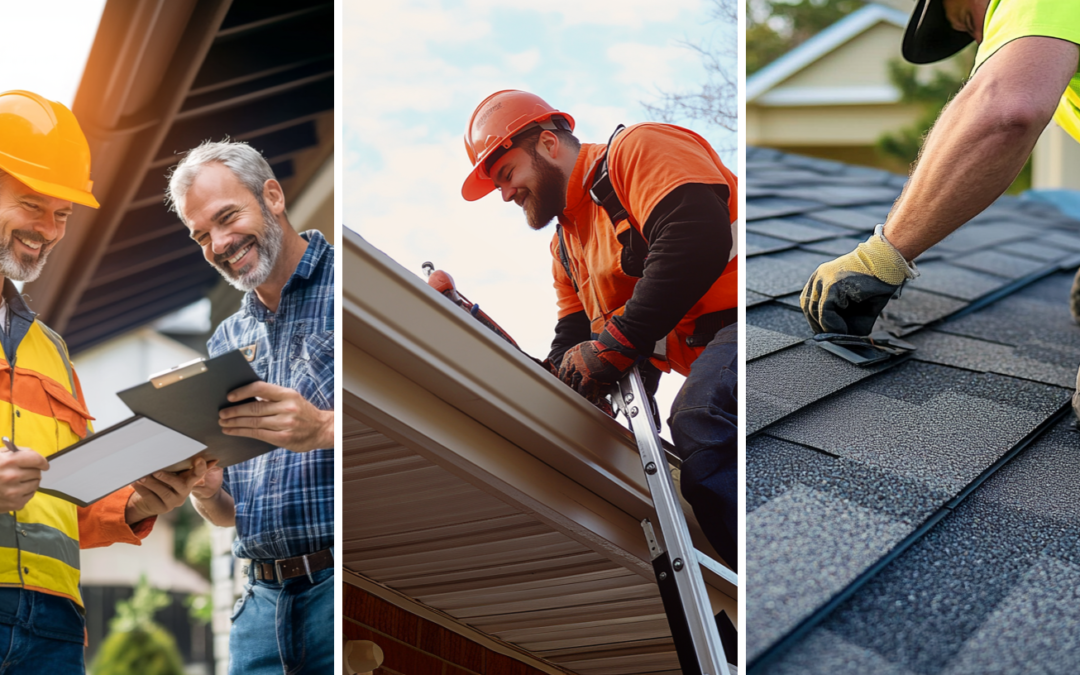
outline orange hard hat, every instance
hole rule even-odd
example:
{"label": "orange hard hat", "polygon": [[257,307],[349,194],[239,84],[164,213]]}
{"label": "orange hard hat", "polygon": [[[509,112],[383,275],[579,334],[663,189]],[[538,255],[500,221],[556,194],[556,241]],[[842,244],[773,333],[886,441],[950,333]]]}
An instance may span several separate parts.
{"label": "orange hard hat", "polygon": [[465,134],[465,144],[469,159],[473,166],[462,187],[462,196],[469,201],[477,200],[493,191],[495,187],[488,173],[488,169],[498,158],[512,147],[514,136],[536,125],[549,130],[562,129],[572,132],[575,120],[569,115],[559,111],[534,94],[515,90],[503,90],[489,96],[476,108],[469,120]]}
{"label": "orange hard hat", "polygon": [[95,208],[100,206],[91,191],[89,145],[73,113],[63,105],[27,91],[13,90],[0,93],[0,168],[30,188],[45,195]]}

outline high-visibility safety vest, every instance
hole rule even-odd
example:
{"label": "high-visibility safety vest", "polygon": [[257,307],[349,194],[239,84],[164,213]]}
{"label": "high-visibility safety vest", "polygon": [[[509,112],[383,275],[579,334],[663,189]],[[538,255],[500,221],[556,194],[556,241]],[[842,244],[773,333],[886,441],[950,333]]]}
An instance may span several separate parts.
{"label": "high-visibility safety vest", "polygon": [[[7,294],[9,331],[0,335],[2,354],[0,362],[0,434],[9,438],[17,445],[48,457],[85,437],[90,430],[88,413],[64,343],[55,333],[36,320],[17,294]],[[82,605],[79,589],[79,509],[72,503],[38,492],[21,511],[0,514],[0,587],[19,587],[69,598]]]}
{"label": "high-visibility safety vest", "polygon": [[[597,335],[612,316],[621,315],[643,271],[648,246],[641,231],[653,208],[673,189],[684,184],[697,183],[726,189],[734,245],[737,241],[734,225],[737,219],[737,178],[723,163],[706,140],[690,130],[668,124],[646,123],[618,129],[607,145],[583,144],[568,183],[567,203],[551,245],[560,319],[583,309],[590,320],[592,332]],[[659,346],[664,356],[651,359],[664,372],[673,370],[685,375],[717,329],[737,320],[738,288],[738,261],[733,252],[721,276]]]}

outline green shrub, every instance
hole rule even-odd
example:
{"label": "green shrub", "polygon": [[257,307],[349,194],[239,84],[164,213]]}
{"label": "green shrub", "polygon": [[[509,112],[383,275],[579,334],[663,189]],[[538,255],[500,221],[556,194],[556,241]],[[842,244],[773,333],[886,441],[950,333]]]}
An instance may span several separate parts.
{"label": "green shrub", "polygon": [[153,620],[154,613],[170,604],[168,594],[163,591],[151,588],[143,575],[131,599],[118,601],[116,608],[117,613],[110,623],[110,633],[101,645],[90,669],[91,675],[184,675],[183,663],[173,637]]}

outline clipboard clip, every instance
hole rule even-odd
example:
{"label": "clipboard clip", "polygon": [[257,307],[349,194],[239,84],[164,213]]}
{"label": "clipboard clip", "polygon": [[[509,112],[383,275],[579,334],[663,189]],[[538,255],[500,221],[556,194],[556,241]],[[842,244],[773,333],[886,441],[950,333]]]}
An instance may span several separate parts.
{"label": "clipboard clip", "polygon": [[159,389],[169,385],[208,371],[204,359],[199,358],[192,361],[181,364],[162,372],[155,374],[150,377],[150,381],[155,388]]}

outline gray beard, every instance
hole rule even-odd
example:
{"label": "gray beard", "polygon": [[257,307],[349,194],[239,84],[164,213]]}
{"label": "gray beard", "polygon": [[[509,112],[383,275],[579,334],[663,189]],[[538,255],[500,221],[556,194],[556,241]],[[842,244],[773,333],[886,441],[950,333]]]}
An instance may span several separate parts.
{"label": "gray beard", "polygon": [[211,263],[229,284],[240,291],[249,292],[266,282],[273,270],[282,248],[283,238],[281,228],[276,219],[263,205],[262,211],[264,222],[264,229],[261,237],[257,236],[253,245],[258,254],[258,261],[253,267],[238,275],[232,270],[216,263]]}
{"label": "gray beard", "polygon": [[7,241],[0,245],[0,274],[14,281],[31,282],[37,279],[41,273],[48,256],[52,249],[52,244],[42,244],[42,248],[36,258],[28,260],[21,257],[12,250],[14,232],[12,232]]}

